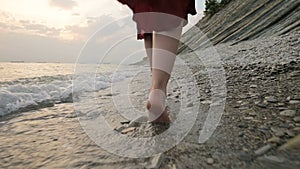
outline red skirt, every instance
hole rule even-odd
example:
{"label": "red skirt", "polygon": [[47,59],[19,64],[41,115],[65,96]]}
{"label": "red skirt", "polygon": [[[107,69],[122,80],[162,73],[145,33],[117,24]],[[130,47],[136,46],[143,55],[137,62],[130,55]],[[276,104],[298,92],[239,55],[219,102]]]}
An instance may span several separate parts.
{"label": "red skirt", "polygon": [[127,5],[134,13],[133,20],[137,23],[138,39],[143,39],[145,34],[150,34],[154,31],[163,31],[177,27],[182,23],[187,24],[188,13],[194,15],[196,14],[195,4],[195,0],[117,0],[120,2]]}

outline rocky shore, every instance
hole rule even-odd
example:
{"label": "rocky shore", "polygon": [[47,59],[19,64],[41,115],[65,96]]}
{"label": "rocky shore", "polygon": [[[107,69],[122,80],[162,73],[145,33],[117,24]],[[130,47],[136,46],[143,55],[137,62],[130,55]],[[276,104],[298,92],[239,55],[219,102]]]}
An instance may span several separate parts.
{"label": "rocky shore", "polygon": [[[296,31],[288,34],[242,42],[236,45],[224,44],[214,46],[219,54],[226,77],[227,98],[223,115],[217,128],[211,137],[203,144],[198,143],[199,132],[207,115],[207,111],[212,103],[212,94],[209,77],[206,73],[206,65],[201,64],[192,54],[185,54],[180,56],[189,65],[197,80],[200,95],[197,100],[201,105],[201,110],[193,127],[183,141],[168,151],[149,158],[134,159],[121,157],[104,151],[89,138],[78,121],[78,115],[75,111],[72,103],[55,104],[51,107],[14,114],[1,118],[0,125],[0,168],[112,168],[157,168],[168,169],[201,168],[251,168],[255,169],[260,168],[278,169],[285,168],[295,169],[300,167],[300,60],[299,52],[300,40],[300,33]],[[159,134],[168,129],[170,125],[160,124],[153,125],[146,123],[135,122],[116,116],[109,116],[113,129],[125,136],[136,137],[149,137]],[[149,73],[140,73],[129,84],[132,104],[138,109],[144,112],[149,83]],[[174,75],[180,79],[173,79],[169,87],[168,101],[173,119],[176,119],[176,114],[179,110],[182,87],[176,84],[176,80],[185,80],[184,73],[175,70]],[[99,91],[96,95],[100,106],[90,108],[99,109],[108,115],[117,111],[112,97],[118,95],[118,92],[113,92],[109,89]],[[115,85],[123,85],[128,82],[124,81]],[[92,118],[97,118],[100,114],[95,114]],[[110,137],[102,139],[110,141]]]}

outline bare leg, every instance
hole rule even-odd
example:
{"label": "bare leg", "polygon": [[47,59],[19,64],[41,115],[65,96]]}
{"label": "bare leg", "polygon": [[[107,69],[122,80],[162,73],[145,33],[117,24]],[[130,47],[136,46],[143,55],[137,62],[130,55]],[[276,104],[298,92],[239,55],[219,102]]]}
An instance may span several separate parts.
{"label": "bare leg", "polygon": [[147,56],[149,60],[151,70],[152,72],[152,56],[153,40],[153,34],[145,34],[144,39],[144,44],[146,51]]}
{"label": "bare leg", "polygon": [[[162,33],[154,33],[153,37],[152,66],[152,80],[151,91],[160,91],[166,96],[167,91],[167,87],[174,64],[176,55],[178,49],[179,41],[181,34],[182,28],[178,28],[169,32],[167,31]],[[168,115],[167,111],[164,107],[160,113],[159,112],[159,117],[152,122],[170,122],[170,119]],[[162,98],[152,98],[158,95],[152,95],[151,97],[151,92],[149,98],[155,101],[148,101],[147,105],[147,109],[149,109],[153,106],[154,107],[164,106],[164,103],[160,103],[156,100],[162,100]],[[174,38],[166,35],[164,35],[169,33],[173,34]],[[150,103],[159,104],[157,105],[153,105]]]}

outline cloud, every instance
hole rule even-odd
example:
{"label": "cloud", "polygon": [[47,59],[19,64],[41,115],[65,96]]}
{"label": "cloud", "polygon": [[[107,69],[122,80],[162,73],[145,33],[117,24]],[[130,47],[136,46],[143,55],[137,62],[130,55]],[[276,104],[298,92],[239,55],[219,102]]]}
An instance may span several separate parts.
{"label": "cloud", "polygon": [[0,61],[22,60],[26,62],[67,62],[71,63],[75,61],[78,54],[82,46],[82,43],[76,42],[65,42],[55,38],[38,36],[39,35],[28,35],[21,33],[16,33],[14,32],[9,34],[0,32]]}
{"label": "cloud", "polygon": [[33,35],[48,36],[55,37],[59,37],[60,33],[63,30],[58,28],[47,26],[46,24],[40,23],[35,22],[37,21],[21,19],[16,19],[12,14],[5,12],[1,12],[0,10],[0,28],[1,32],[9,33],[13,33],[13,32],[17,33],[21,33]]}
{"label": "cloud", "polygon": [[[93,17],[88,17],[84,19],[85,24],[79,25],[80,24],[67,25],[63,28],[57,28],[49,26],[43,22],[25,19],[16,19],[12,14],[6,13],[0,18],[5,18],[0,23],[0,61],[21,60],[28,62],[32,61],[51,62],[74,62],[85,42],[98,30],[106,26],[100,33],[96,34],[88,44],[83,56],[82,63],[95,63],[99,61],[99,57],[111,48],[110,47],[114,46],[113,50],[107,56],[103,61],[106,62],[119,63],[124,58],[134,51],[143,47],[141,42],[136,41],[135,32],[136,34],[135,25],[129,16],[127,21],[119,22],[113,22],[117,19],[109,15],[104,15]],[[130,34],[133,35],[129,40],[123,39]],[[136,62],[139,58],[135,59],[133,58],[127,62]],[[123,41],[120,45],[115,46],[118,41]],[[130,23],[133,25],[127,25],[123,23]],[[135,43],[128,42],[132,40]],[[110,22],[109,26],[106,25]]]}
{"label": "cloud", "polygon": [[78,5],[76,1],[72,0],[50,0],[50,3],[49,1],[50,6],[56,7],[62,9],[67,10],[71,10]]}
{"label": "cloud", "polygon": [[58,37],[60,33],[61,30],[60,29],[52,28],[54,27],[49,27],[45,25],[41,24],[33,23],[29,21],[25,21],[22,26],[27,30],[31,32],[36,33],[41,35]]}
{"label": "cloud", "polygon": [[[82,40],[84,41],[86,40],[93,34],[98,30],[107,24],[115,20],[116,19],[108,15],[101,15],[103,16],[95,17],[87,17],[85,20],[86,24],[85,26],[73,25],[65,26],[64,34],[65,33],[67,33],[76,37],[73,37],[78,40]],[[113,25],[110,27],[111,28],[107,30],[106,35],[112,35],[116,33],[116,31],[120,30],[120,27],[117,25]]]}

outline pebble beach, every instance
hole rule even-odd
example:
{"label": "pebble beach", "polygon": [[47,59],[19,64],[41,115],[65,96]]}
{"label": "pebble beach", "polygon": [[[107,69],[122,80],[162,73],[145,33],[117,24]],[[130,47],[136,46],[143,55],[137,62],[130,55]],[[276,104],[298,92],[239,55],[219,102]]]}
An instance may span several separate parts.
{"label": "pebble beach", "polygon": [[[178,144],[169,150],[146,158],[135,158],[121,157],[105,150],[91,139],[80,122],[81,117],[87,116],[77,112],[71,100],[65,100],[65,102],[55,102],[47,106],[30,108],[2,116],[0,120],[0,138],[1,142],[0,149],[0,168],[105,168],[109,169],[124,168],[154,168],[171,169],[194,168],[282,168],[300,168],[300,161],[300,57],[299,53],[300,35],[299,30],[280,36],[274,36],[241,42],[233,45],[229,43],[213,46],[220,56],[221,66],[225,70],[226,100],[224,111],[216,129],[211,137],[204,143],[199,143],[198,138],[212,101],[212,94],[209,77],[206,72],[206,65],[194,57],[192,53],[180,54],[179,57],[186,62],[195,77],[200,94],[197,101],[201,106],[194,125],[184,139]],[[90,109],[101,110],[110,121],[111,129],[127,137],[148,137],[160,134],[169,128],[171,124],[153,124],[127,119],[116,114],[117,110],[113,98],[121,93],[117,91],[112,91],[109,87],[96,91],[94,96],[100,105],[90,105]],[[132,105],[138,110],[146,114],[145,107],[149,83],[149,72],[144,71],[129,80],[123,79],[115,83],[116,87],[127,85],[129,89]],[[179,112],[181,95],[183,88],[175,82],[186,78],[180,69],[175,69],[173,76],[168,91],[168,105],[170,109],[170,116],[176,120],[176,112]],[[88,120],[97,119],[101,114],[91,113]],[[122,110],[126,112],[126,104],[119,100]],[[109,142],[110,138],[103,137],[103,140]],[[138,65],[146,69],[150,69],[145,65]],[[202,58],[209,58],[208,54]]]}

